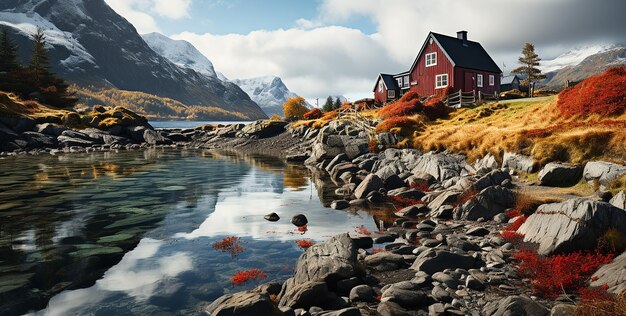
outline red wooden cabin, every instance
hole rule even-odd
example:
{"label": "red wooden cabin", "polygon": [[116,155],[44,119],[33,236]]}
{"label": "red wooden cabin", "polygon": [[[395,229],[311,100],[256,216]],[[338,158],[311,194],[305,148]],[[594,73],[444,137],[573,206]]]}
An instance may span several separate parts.
{"label": "red wooden cabin", "polygon": [[[467,40],[467,31],[459,31],[456,38],[436,33],[430,32],[408,72],[396,75],[379,74],[374,91],[376,102],[382,103],[397,99],[409,88],[414,89],[421,96],[428,96],[441,93],[449,86],[454,93],[460,90],[464,92],[481,92],[485,94],[493,94],[500,91],[501,70],[485,50],[480,43]],[[404,83],[408,79],[408,86]],[[379,86],[383,83],[383,89]]]}

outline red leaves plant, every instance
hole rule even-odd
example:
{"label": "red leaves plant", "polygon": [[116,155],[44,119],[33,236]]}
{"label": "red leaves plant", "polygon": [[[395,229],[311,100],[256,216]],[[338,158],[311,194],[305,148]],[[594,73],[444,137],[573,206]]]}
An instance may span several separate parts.
{"label": "red leaves plant", "polygon": [[584,117],[592,114],[596,114],[603,117],[612,116],[617,116],[623,114],[626,107],[626,67],[616,67],[608,70],[600,75],[594,76],[582,81],[578,84],[561,92],[557,103],[557,107],[561,115],[566,118],[573,117]]}
{"label": "red leaves plant", "polygon": [[356,227],[356,232],[361,235],[368,236],[372,235],[371,234],[371,232],[363,225]]}
{"label": "red leaves plant", "polygon": [[564,291],[568,292],[579,291],[584,288],[586,283],[590,277],[600,266],[611,262],[614,256],[613,254],[606,255],[595,252],[576,252],[568,254],[555,255],[550,257],[539,257],[535,251],[527,249],[523,249],[513,256],[520,261],[518,271],[520,275],[531,279],[533,292],[547,298],[555,298]]}
{"label": "red leaves plant", "polygon": [[[527,218],[524,216],[520,216],[518,215],[516,220],[512,223],[504,228],[502,234],[501,232],[501,237],[505,239],[508,242],[515,244],[519,244],[524,239],[524,235],[516,232],[522,224],[524,224]],[[507,216],[516,215],[522,212],[518,210],[513,210],[506,213]]]}
{"label": "red leaves plant", "polygon": [[389,104],[379,111],[379,116],[386,119],[393,117],[406,116],[414,115],[419,113],[423,111],[423,106],[419,99],[420,98],[417,92],[411,90],[404,94],[400,99],[393,103]]}
{"label": "red leaves plant", "polygon": [[320,109],[316,108],[313,109],[304,114],[304,118],[307,120],[312,120],[321,118],[323,115],[322,111]]}
{"label": "red leaves plant", "polygon": [[381,133],[388,132],[395,128],[413,127],[417,125],[416,121],[410,118],[402,116],[398,116],[396,117],[392,117],[385,120],[377,124],[376,129],[376,133]]}
{"label": "red leaves plant", "polygon": [[235,285],[241,285],[249,281],[249,280],[260,281],[266,278],[267,276],[262,270],[258,269],[251,269],[253,270],[248,270],[242,271],[237,273],[231,277],[231,282]]}
{"label": "red leaves plant", "polygon": [[426,116],[431,120],[435,120],[440,118],[444,118],[448,116],[449,111],[448,107],[444,104],[440,98],[431,98],[427,100],[424,104],[423,111]]}
{"label": "red leaves plant", "polygon": [[316,243],[314,242],[309,240],[303,239],[299,240],[297,240],[295,241],[298,246],[303,249],[306,249],[314,245]]}
{"label": "red leaves plant", "polygon": [[513,210],[506,211],[505,214],[507,217],[511,219],[522,215],[521,211],[517,209],[511,209]]}
{"label": "red leaves plant", "polygon": [[389,195],[387,196],[388,202],[389,202],[393,204],[397,209],[401,209],[409,206],[416,205],[424,204],[424,202],[420,200],[401,197],[399,196]]}
{"label": "red leaves plant", "polygon": [[226,237],[219,241],[212,244],[212,248],[213,248],[222,252],[230,252],[231,256],[236,257],[239,253],[245,251],[243,250],[247,249],[240,244],[241,240],[239,237],[232,236],[230,237]]}

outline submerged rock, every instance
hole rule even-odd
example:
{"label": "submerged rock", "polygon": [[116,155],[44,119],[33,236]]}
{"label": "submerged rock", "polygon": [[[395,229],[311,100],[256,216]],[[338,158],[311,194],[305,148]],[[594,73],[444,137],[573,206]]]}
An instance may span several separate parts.
{"label": "submerged rock", "polygon": [[281,220],[280,219],[279,215],[274,212],[271,213],[264,216],[264,219],[269,221],[271,222],[275,222],[279,220]]}

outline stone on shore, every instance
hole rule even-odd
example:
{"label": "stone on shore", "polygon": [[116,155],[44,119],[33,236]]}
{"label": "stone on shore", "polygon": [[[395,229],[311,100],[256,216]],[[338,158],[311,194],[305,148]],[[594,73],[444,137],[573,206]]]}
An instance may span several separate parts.
{"label": "stone on shore", "polygon": [[241,292],[233,294],[229,294],[222,296],[206,307],[205,312],[212,316],[236,316],[259,315],[270,315],[278,312],[269,297],[253,292]]}
{"label": "stone on shore", "polygon": [[357,199],[362,199],[367,198],[367,196],[370,192],[377,191],[385,185],[378,176],[374,174],[368,174],[365,178],[356,188],[354,194]]}
{"label": "stone on shore", "polygon": [[438,181],[444,181],[454,177],[460,176],[465,164],[465,157],[460,155],[456,155],[430,152],[423,155],[418,158],[412,171],[413,175],[419,172],[424,172],[430,174]]}
{"label": "stone on shore", "polygon": [[491,219],[495,216],[514,206],[515,202],[515,194],[510,189],[499,186],[492,186],[483,190],[464,204],[458,207],[455,211],[454,218],[457,219],[476,220],[480,218]]}
{"label": "stone on shore", "polygon": [[525,296],[510,296],[497,301],[488,303],[482,310],[482,314],[488,316],[510,316],[514,315],[541,316],[549,315],[549,310],[542,305]]}
{"label": "stone on shore", "polygon": [[626,251],[619,256],[615,258],[612,262],[601,267],[595,272],[591,279],[592,279],[591,286],[598,287],[602,286],[606,284],[608,287],[607,291],[616,295],[619,295],[622,291],[626,290]]}
{"label": "stone on shore", "polygon": [[482,261],[478,260],[471,256],[449,252],[449,251],[430,249],[421,253],[414,262],[410,269],[426,272],[431,275],[437,272],[441,272],[447,269],[455,269],[459,268],[467,270],[484,264]]}
{"label": "stone on shore", "polygon": [[542,185],[547,186],[552,186],[556,187],[567,186],[573,185],[580,181],[582,177],[583,170],[582,166],[572,166],[564,164],[558,163],[549,163],[541,169],[538,175],[538,179]]}
{"label": "stone on shore", "polygon": [[539,243],[538,254],[547,255],[555,253],[566,253],[579,250],[591,250],[595,247],[597,239],[609,228],[614,228],[622,232],[626,231],[626,212],[608,203],[582,198],[576,198],[561,203],[545,204],[540,206],[534,214],[530,216],[516,232],[525,235],[524,242]]}
{"label": "stone on shore", "polygon": [[610,182],[624,174],[626,174],[626,166],[621,165],[613,163],[602,161],[593,161],[587,163],[584,168],[583,174],[583,178],[591,185],[595,188],[596,181],[600,189],[605,188]]}

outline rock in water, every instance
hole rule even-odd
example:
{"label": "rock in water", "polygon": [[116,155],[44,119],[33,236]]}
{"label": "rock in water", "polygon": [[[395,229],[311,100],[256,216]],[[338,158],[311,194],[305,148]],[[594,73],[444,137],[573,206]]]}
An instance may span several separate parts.
{"label": "rock in water", "polygon": [[259,315],[270,315],[277,312],[277,311],[270,299],[266,296],[257,293],[249,292],[241,292],[239,293],[225,295],[219,298],[207,307],[205,310],[210,316],[236,316]]}
{"label": "rock in water", "polygon": [[272,222],[276,222],[276,221],[280,220],[280,219],[279,215],[274,212],[271,213],[264,216],[264,219]]}
{"label": "rock in water", "polygon": [[567,186],[575,184],[582,178],[583,167],[579,166],[571,166],[563,164],[557,163],[549,163],[538,173],[538,179],[542,185],[549,186]]}
{"label": "rock in water", "polygon": [[294,275],[285,282],[279,296],[279,307],[287,306],[292,308],[295,303],[305,308],[311,307],[302,305],[294,299],[300,297],[300,292],[304,291],[301,285],[308,282],[324,282],[334,288],[336,283],[340,280],[351,278],[356,275],[357,255],[357,249],[352,240],[348,234],[343,234],[332,237],[325,242],[313,245],[304,252],[297,261]]}
{"label": "rock in water", "polygon": [[516,232],[525,235],[524,242],[539,243],[538,254],[547,255],[555,253],[563,253],[581,250],[590,250],[595,247],[597,239],[609,228],[614,228],[622,232],[626,231],[626,212],[610,204],[583,198],[576,198],[561,203],[545,204],[540,206],[534,214],[530,216]]}
{"label": "rock in water", "polygon": [[291,221],[295,226],[300,227],[304,226],[308,224],[308,220],[306,216],[302,214],[294,215]]}
{"label": "rock in water", "polygon": [[369,174],[357,187],[354,194],[357,199],[362,199],[367,197],[370,192],[377,191],[384,186],[383,182],[377,175],[373,174]]}

